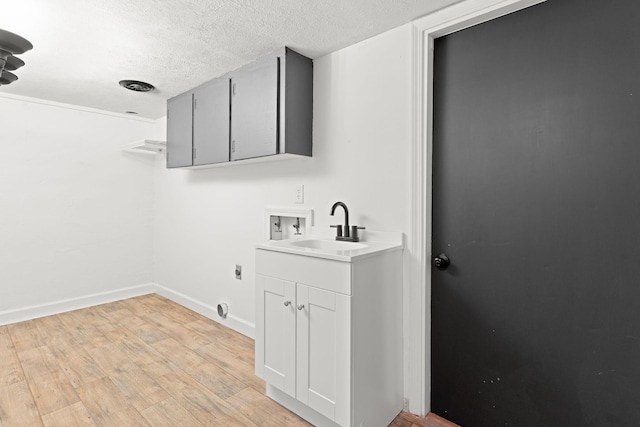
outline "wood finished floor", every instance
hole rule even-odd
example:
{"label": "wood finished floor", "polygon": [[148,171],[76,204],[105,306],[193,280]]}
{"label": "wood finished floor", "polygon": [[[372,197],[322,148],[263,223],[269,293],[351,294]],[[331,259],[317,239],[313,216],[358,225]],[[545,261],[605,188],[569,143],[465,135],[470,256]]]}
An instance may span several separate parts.
{"label": "wood finished floor", "polygon": [[152,426],[309,426],[301,419],[264,396],[265,383],[254,375],[254,341],[158,295],[153,294],[80,310],[0,327],[0,427],[58,426],[62,427],[83,426],[135,427]]}
{"label": "wood finished floor", "polygon": [[[254,341],[186,308],[155,294],[143,296],[0,327],[0,427],[66,427],[81,426],[134,427],[265,426],[311,426],[306,421],[265,397],[265,383],[254,375]],[[391,423],[393,427],[441,426],[429,423],[429,417],[419,419],[403,412]]]}

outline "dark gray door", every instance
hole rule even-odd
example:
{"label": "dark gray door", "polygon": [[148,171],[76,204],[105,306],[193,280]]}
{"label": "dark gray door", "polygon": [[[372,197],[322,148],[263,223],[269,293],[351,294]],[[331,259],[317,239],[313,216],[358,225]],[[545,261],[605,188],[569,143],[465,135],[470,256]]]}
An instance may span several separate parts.
{"label": "dark gray door", "polygon": [[449,268],[432,272],[432,412],[464,426],[640,426],[640,24],[640,1],[552,0],[435,41],[434,107],[433,254],[444,252],[452,260]]}
{"label": "dark gray door", "polygon": [[250,66],[244,67],[232,76],[231,161],[276,154],[278,146],[278,58],[269,58],[261,60]]}
{"label": "dark gray door", "polygon": [[194,91],[193,124],[193,142],[194,150],[193,165],[203,165],[229,161],[230,143],[229,139],[230,125],[230,85],[228,79],[216,79],[209,84]]}

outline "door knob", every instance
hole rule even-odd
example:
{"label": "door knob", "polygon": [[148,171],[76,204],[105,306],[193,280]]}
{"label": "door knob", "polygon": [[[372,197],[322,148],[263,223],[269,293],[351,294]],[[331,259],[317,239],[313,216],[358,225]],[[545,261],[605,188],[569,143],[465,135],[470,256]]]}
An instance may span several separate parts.
{"label": "door knob", "polygon": [[450,259],[443,253],[442,253],[435,257],[433,261],[433,265],[440,270],[446,270],[450,263]]}
{"label": "door knob", "polygon": [[290,305],[291,303],[291,302],[289,299],[288,301],[284,301],[284,306],[286,307]]}
{"label": "door knob", "polygon": [[298,304],[297,307],[298,310],[300,311],[304,309],[304,304]]}

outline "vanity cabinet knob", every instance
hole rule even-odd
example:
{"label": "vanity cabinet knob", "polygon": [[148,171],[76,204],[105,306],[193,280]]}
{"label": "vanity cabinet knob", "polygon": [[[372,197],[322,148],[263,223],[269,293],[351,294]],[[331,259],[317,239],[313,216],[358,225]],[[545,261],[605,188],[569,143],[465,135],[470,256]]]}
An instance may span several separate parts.
{"label": "vanity cabinet knob", "polygon": [[284,301],[284,306],[286,307],[290,305],[291,303],[291,302],[289,299],[288,301]]}
{"label": "vanity cabinet knob", "polygon": [[300,311],[304,309],[304,304],[299,304],[298,306],[297,304],[297,309]]}

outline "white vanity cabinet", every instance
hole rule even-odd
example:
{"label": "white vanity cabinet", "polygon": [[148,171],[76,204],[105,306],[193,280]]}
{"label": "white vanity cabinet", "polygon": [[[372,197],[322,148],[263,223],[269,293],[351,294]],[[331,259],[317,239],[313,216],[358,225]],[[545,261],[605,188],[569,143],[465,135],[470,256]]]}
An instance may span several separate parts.
{"label": "white vanity cabinet", "polygon": [[402,251],[398,249],[346,261],[260,249],[256,249],[256,374],[267,382],[267,395],[317,426],[387,426],[402,409]]}

